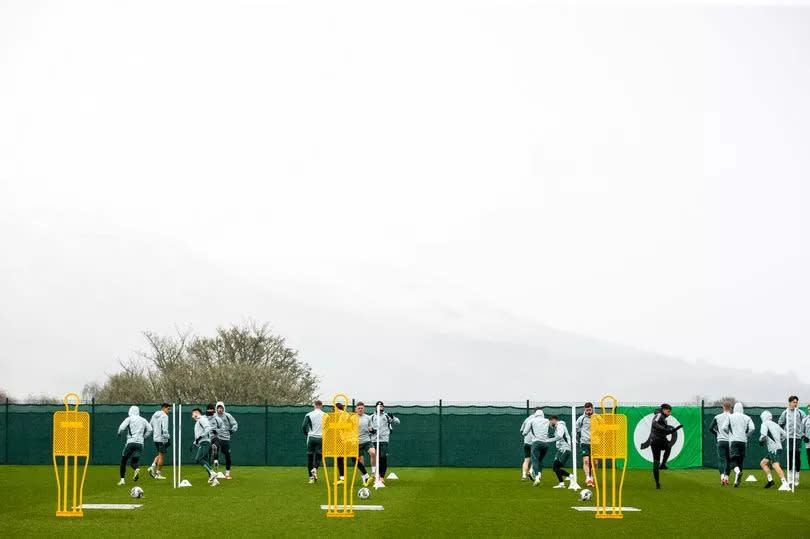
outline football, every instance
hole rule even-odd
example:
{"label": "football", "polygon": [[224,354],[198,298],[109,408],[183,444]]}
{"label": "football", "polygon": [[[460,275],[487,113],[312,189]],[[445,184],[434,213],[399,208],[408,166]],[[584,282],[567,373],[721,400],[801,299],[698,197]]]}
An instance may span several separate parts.
{"label": "football", "polygon": [[588,489],[583,489],[580,493],[580,500],[584,501],[588,501],[591,500],[592,496],[592,491]]}
{"label": "football", "polygon": [[144,496],[144,492],[142,488],[137,486],[134,486],[130,491],[130,496],[133,498],[141,498]]}
{"label": "football", "polygon": [[358,492],[358,497],[361,499],[368,499],[370,496],[370,491],[368,488],[362,487]]}

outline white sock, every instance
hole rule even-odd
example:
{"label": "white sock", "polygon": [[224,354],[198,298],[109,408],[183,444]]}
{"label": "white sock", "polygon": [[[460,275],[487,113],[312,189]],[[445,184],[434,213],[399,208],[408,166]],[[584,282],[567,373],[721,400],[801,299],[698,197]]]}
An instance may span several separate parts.
{"label": "white sock", "polygon": [[230,470],[226,470],[225,473],[226,477],[229,476],[230,476]]}
{"label": "white sock", "polygon": [[769,473],[768,472],[767,477],[768,482],[774,481],[773,480],[773,478],[771,473]]}
{"label": "white sock", "polygon": [[740,473],[740,468],[735,466],[734,469],[735,474],[739,475]]}
{"label": "white sock", "polygon": [[787,483],[787,479],[786,477],[782,477],[781,479],[782,483]]}

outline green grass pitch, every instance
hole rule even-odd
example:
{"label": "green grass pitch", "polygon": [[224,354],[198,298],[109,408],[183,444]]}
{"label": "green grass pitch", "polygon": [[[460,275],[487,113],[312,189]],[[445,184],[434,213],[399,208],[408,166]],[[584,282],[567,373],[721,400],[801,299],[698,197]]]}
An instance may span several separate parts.
{"label": "green grass pitch", "polygon": [[[191,465],[184,467],[184,477],[192,481],[193,488],[172,490],[171,480],[155,481],[144,472],[138,484],[146,491],[142,509],[129,510],[87,510],[83,519],[59,519],[55,517],[55,482],[52,466],[0,466],[0,507],[4,537],[299,537],[315,535],[344,538],[422,536],[442,537],[635,536],[660,536],[801,537],[810,531],[810,484],[800,486],[794,494],[763,489],[762,473],[756,473],[758,483],[743,483],[742,488],[720,487],[714,471],[662,471],[662,491],[654,490],[650,471],[628,470],[624,505],[641,508],[641,513],[626,513],[624,520],[596,521],[593,514],[574,511],[571,507],[583,504],[571,490],[554,490],[550,469],[539,487],[520,481],[518,469],[393,468],[400,477],[362,503],[384,505],[384,512],[358,511],[354,519],[328,519],[319,507],[327,501],[324,484],[308,485],[303,467],[234,467],[234,479],[209,488],[200,469]],[[117,467],[91,465],[85,489],[85,503],[130,503],[131,469],[127,472],[127,486],[117,486]]]}

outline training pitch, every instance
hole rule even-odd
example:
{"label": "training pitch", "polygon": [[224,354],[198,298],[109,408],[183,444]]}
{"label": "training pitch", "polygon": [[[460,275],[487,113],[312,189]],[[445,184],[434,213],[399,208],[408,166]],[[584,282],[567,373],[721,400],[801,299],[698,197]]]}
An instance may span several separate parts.
{"label": "training pitch", "polygon": [[359,502],[384,506],[384,511],[358,511],[354,519],[327,519],[320,507],[326,500],[325,484],[307,485],[304,467],[234,467],[234,479],[209,488],[200,469],[184,465],[184,475],[194,487],[172,490],[170,468],[165,470],[170,479],[156,482],[143,469],[139,483],[146,495],[140,501],[130,497],[131,469],[127,472],[127,486],[116,486],[119,470],[114,466],[90,466],[83,500],[88,504],[144,504],[140,508],[128,510],[86,509],[84,518],[60,519],[54,517],[56,490],[52,466],[0,466],[0,505],[4,537],[158,537],[339,536],[343,537],[450,536],[568,537],[579,536],[753,536],[803,536],[810,527],[810,484],[800,486],[794,494],[763,489],[762,474],[754,472],[759,482],[745,483],[738,489],[718,486],[716,471],[662,471],[662,490],[655,491],[650,471],[628,470],[623,505],[639,508],[640,512],[626,513],[623,520],[596,521],[592,512],[577,512],[571,507],[585,505],[572,490],[554,489],[551,469],[538,487],[519,480],[519,469],[393,468],[400,479],[371,494],[371,499]]}

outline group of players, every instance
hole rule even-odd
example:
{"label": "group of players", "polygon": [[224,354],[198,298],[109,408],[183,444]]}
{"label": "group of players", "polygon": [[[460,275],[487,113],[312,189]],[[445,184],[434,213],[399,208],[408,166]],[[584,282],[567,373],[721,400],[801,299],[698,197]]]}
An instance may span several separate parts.
{"label": "group of players", "polygon": [[[121,457],[119,485],[125,485],[126,468],[129,463],[133,470],[133,481],[138,482],[140,473],[139,461],[143,452],[145,439],[152,436],[155,445],[156,455],[148,470],[151,477],[160,480],[166,479],[162,474],[166,451],[172,444],[169,422],[170,404],[164,402],[148,422],[141,416],[137,406],[131,406],[127,417],[118,427],[118,437],[126,433],[126,443]],[[238,430],[238,423],[230,413],[226,412],[224,402],[207,405],[205,416],[200,408],[194,408],[191,413],[194,423],[194,440],[190,449],[194,455],[195,461],[205,470],[209,485],[218,486],[219,455],[225,456],[225,479],[231,479],[231,457],[230,442],[232,434]],[[213,467],[211,463],[213,456]]]}
{"label": "group of players", "polygon": [[[365,453],[369,455],[372,466],[372,474],[379,472],[377,479],[377,486],[384,486],[388,463],[388,447],[394,426],[400,424],[400,419],[385,411],[385,407],[383,401],[376,401],[374,414],[366,414],[364,402],[355,403],[355,412],[358,416],[358,459],[352,458],[351,466],[356,465],[362,475],[362,481],[364,488],[369,485],[371,477],[365,465]],[[325,414],[322,400],[316,400],[312,411],[306,414],[302,426],[302,432],[307,438],[307,471],[309,484],[315,484],[318,479],[318,469],[322,460],[323,418]],[[337,464],[340,474],[338,481],[342,483],[346,474],[346,463],[339,457]],[[344,404],[336,403],[337,409],[344,412]],[[377,458],[379,463],[379,470],[374,466]]]}
{"label": "group of players", "polygon": [[[540,407],[536,407],[533,414],[525,419],[520,428],[520,432],[523,436],[524,444],[524,458],[522,466],[522,480],[526,481],[529,477],[535,486],[539,485],[542,477],[542,461],[552,447],[556,450],[552,468],[559,483],[552,488],[566,488],[565,480],[573,481],[573,476],[564,469],[572,452],[571,437],[565,422],[555,415],[546,418],[544,412]],[[586,483],[589,487],[594,485],[592,468],[590,458],[590,422],[594,409],[592,402],[585,402],[584,407],[584,412],[576,421],[577,442],[581,453],[583,469],[586,477]]]}
{"label": "group of players", "polygon": [[[766,476],[765,488],[770,488],[775,485],[772,470],[776,472],[781,482],[779,490],[788,490],[799,485],[801,465],[801,445],[805,442],[808,460],[810,461],[810,407],[807,414],[798,407],[798,397],[792,394],[788,399],[788,406],[781,414],[777,422],[773,421],[772,414],[767,410],[760,413],[761,423],[758,440],[763,452],[760,466]],[[734,487],[740,487],[748,439],[756,430],[752,418],[745,414],[743,404],[739,402],[733,404],[726,400],[723,404],[723,412],[715,416],[710,426],[710,430],[717,438],[718,469],[722,486],[728,486],[730,471],[735,471]],[[785,474],[780,462],[785,442],[789,473]]]}

